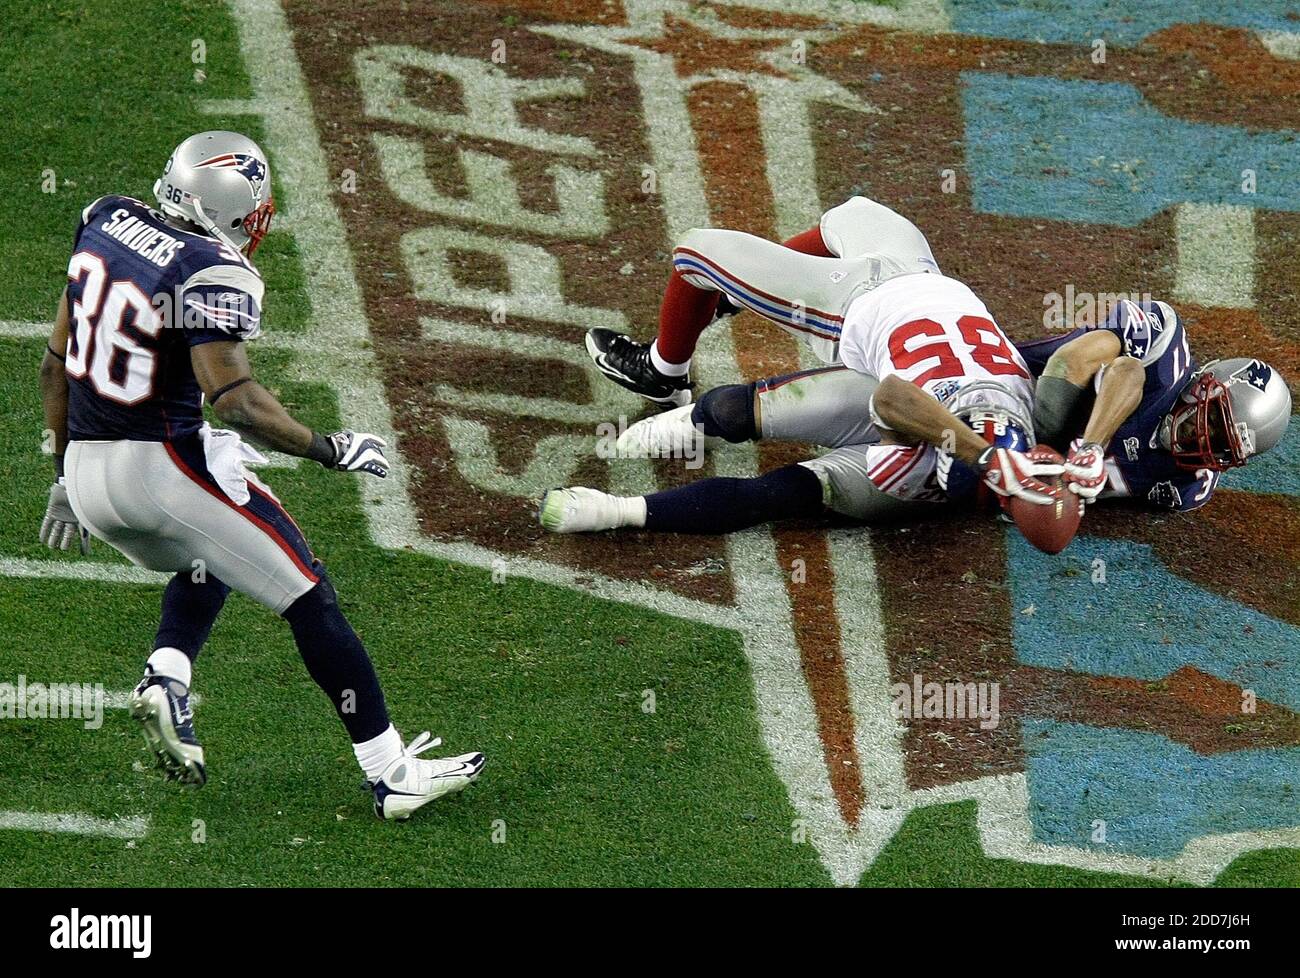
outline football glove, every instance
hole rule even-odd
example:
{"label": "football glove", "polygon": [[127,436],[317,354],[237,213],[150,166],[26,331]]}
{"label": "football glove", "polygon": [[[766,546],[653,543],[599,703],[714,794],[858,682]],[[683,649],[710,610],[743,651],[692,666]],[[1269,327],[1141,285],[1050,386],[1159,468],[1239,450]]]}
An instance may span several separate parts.
{"label": "football glove", "polygon": [[384,479],[389,469],[389,463],[383,451],[386,446],[386,440],[372,434],[354,432],[350,430],[342,430],[328,436],[334,448],[335,456],[333,464],[329,467],[344,471],[362,471]]}
{"label": "football glove", "polygon": [[1063,465],[1037,461],[1032,452],[1024,453],[991,445],[979,457],[976,464],[986,483],[996,493],[1003,496],[1015,496],[1037,504],[1054,504],[1059,497],[1052,495],[1052,488],[1036,477],[1046,475],[1060,475],[1063,471]]}
{"label": "football glove", "polygon": [[71,507],[66,490],[64,478],[60,477],[51,487],[45,516],[40,529],[40,541],[53,550],[67,550],[73,539],[78,539],[80,552],[83,556],[89,554],[89,533],[79,525],[78,519]]}
{"label": "football glove", "polygon": [[1087,502],[1093,501],[1103,489],[1107,480],[1104,463],[1105,453],[1104,447],[1096,443],[1085,443],[1080,439],[1075,439],[1071,446],[1071,450],[1064,467],[1064,480],[1071,491]]}

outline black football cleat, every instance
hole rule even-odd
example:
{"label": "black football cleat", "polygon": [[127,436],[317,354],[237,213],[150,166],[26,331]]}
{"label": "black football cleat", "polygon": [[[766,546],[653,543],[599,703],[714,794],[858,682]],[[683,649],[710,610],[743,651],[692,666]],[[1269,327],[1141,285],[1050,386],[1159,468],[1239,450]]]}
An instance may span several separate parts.
{"label": "black football cleat", "polygon": [[663,407],[679,407],[691,403],[693,386],[688,374],[674,377],[662,374],[653,365],[650,354],[650,345],[637,342],[627,336],[608,329],[596,327],[586,333],[586,348],[598,369],[617,384]]}

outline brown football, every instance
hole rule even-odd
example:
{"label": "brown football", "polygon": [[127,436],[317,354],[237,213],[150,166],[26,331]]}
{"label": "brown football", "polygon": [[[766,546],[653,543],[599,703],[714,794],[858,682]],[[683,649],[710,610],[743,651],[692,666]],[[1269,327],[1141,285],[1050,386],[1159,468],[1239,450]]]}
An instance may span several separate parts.
{"label": "brown football", "polygon": [[[1003,497],[1002,504],[1024,537],[1039,550],[1051,554],[1059,553],[1070,543],[1079,528],[1085,504],[1081,498],[1069,491],[1059,476],[1044,476],[1039,479],[1052,488],[1054,500],[1051,504],[1036,503],[1016,497]],[[1059,453],[1047,446],[1041,444],[1027,453],[1036,461],[1060,464],[1063,460]]]}

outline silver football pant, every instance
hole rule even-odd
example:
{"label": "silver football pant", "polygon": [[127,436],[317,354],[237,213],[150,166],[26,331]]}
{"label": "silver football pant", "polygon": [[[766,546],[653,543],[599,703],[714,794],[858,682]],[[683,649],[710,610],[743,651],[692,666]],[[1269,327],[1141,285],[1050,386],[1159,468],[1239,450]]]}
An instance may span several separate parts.
{"label": "silver football pant", "polygon": [[125,440],[70,442],[64,460],[69,501],[83,527],[140,566],[156,571],[210,574],[279,614],[319,582],[319,569],[301,532],[267,487],[248,472],[249,502],[238,506],[219,487],[208,472],[197,438],[191,444]]}

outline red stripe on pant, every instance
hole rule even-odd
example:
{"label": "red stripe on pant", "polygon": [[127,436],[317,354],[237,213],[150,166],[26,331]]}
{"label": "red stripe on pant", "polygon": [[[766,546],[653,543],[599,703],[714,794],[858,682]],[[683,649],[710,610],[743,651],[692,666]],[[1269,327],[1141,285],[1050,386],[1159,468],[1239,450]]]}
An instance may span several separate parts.
{"label": "red stripe on pant", "polygon": [[[271,538],[274,543],[292,560],[301,573],[315,584],[319,582],[319,577],[306,565],[288,542],[270,525],[243,507],[237,505],[218,488],[213,486],[187,466],[170,443],[163,442],[164,446],[171,460],[184,475],[210,495],[256,526]],[[266,494],[258,492],[261,497],[268,498]],[[257,488],[250,484],[250,491]]]}
{"label": "red stripe on pant", "polygon": [[916,463],[920,456],[915,448],[907,447],[898,449],[896,454],[883,460],[868,472],[869,479],[882,491],[889,485],[897,481]]}

